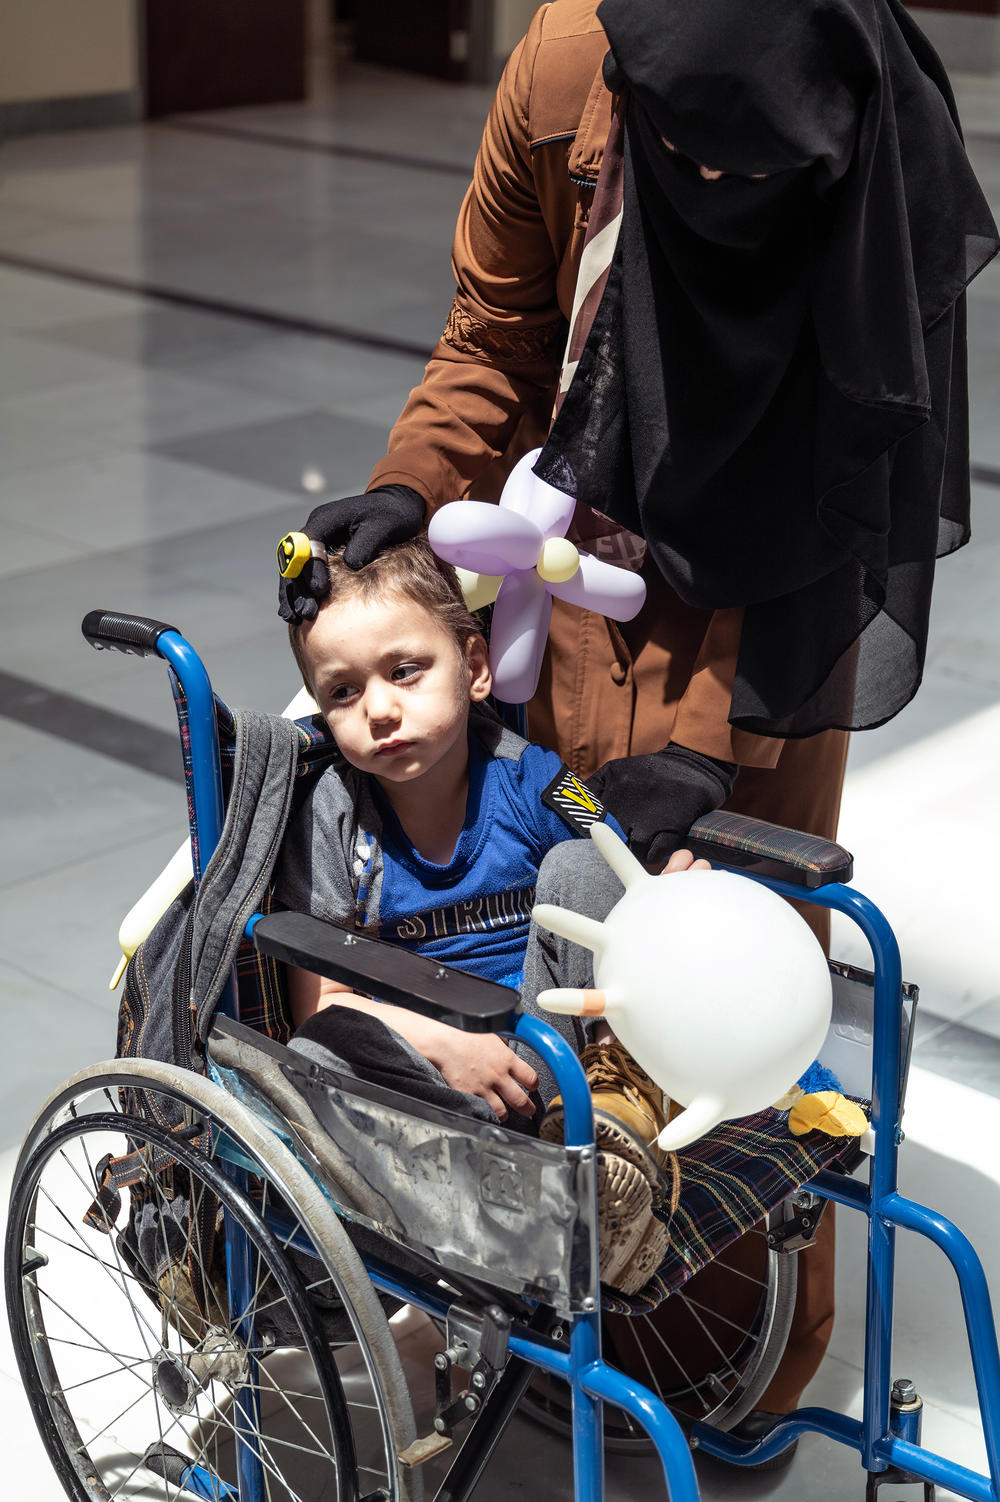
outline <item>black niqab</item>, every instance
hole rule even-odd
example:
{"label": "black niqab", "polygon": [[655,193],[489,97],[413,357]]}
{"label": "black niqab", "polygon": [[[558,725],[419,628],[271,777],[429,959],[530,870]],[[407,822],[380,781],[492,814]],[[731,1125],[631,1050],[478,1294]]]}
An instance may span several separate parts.
{"label": "black niqab", "polygon": [[[700,608],[747,607],[730,719],[741,728],[785,736],[881,724],[906,703],[920,682],[935,558],[967,541],[969,501],[964,287],[998,250],[996,227],[965,155],[946,74],[929,44],[895,0],[603,0],[598,12],[613,48],[609,60],[625,131],[623,220],[608,283],[575,376],[535,470],[581,501],[644,537],[664,577],[686,601]],[[698,163],[726,173],[718,182],[701,178]]]}

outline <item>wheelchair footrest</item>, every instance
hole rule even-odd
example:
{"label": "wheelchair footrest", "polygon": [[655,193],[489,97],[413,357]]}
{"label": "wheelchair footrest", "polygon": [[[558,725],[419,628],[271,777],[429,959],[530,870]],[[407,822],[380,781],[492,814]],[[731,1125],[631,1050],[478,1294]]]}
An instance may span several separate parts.
{"label": "wheelchair footrest", "polygon": [[397,1457],[401,1464],[409,1469],[414,1469],[433,1459],[442,1452],[453,1446],[453,1440],[449,1435],[435,1432],[414,1441],[404,1450],[398,1453]]}

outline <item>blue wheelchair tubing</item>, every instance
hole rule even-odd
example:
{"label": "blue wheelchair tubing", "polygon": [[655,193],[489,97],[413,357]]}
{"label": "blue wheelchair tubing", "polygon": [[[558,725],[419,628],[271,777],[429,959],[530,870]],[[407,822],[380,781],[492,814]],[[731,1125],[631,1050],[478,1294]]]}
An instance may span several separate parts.
{"label": "blue wheelchair tubing", "polygon": [[[573,1316],[567,1352],[526,1334],[511,1333],[511,1353],[571,1383],[573,1395],[573,1447],[577,1502],[600,1502],[603,1497],[602,1403],[608,1402],[629,1413],[647,1430],[661,1458],[670,1502],[697,1502],[699,1492],[689,1449],[696,1448],[732,1464],[755,1465],[774,1458],[803,1433],[816,1432],[858,1451],[866,1471],[879,1474],[892,1466],[978,1502],[1000,1502],[1000,1358],[990,1296],[981,1260],[964,1234],[945,1217],[901,1195],[896,1187],[901,1105],[901,1054],[899,1011],[902,977],[898,943],[885,917],[867,897],[842,883],[808,890],[767,877],[747,875],[780,895],[842,912],[862,930],[872,950],[875,981],[872,1115],[875,1143],[867,1186],[824,1169],[808,1184],[812,1193],[866,1214],[869,1223],[862,1420],[820,1407],[803,1408],[778,1420],[763,1438],[750,1445],[697,1422],[686,1437],[673,1415],[652,1392],[603,1363],[599,1307]],[[987,1452],[988,1477],[918,1445],[890,1404],[895,1232],[898,1227],[924,1235],[946,1255],[958,1278]],[[201,659],[182,635],[172,630],[162,633],[156,647],[180,682],[188,702],[195,830],[201,858],[194,876],[197,884],[220,837],[223,821],[222,779],[212,689]],[[579,1060],[566,1042],[542,1020],[522,1015],[514,1029],[551,1067],[565,1102],[566,1145],[594,1150],[594,1125],[589,1093]],[[430,1286],[403,1282],[373,1258],[367,1268],[376,1287],[443,1319],[448,1303]],[[250,1265],[240,1228],[227,1226],[227,1265],[235,1307],[246,1306]],[[240,1446],[240,1502],[264,1502],[263,1472],[249,1432]],[[234,985],[219,1010],[236,1015]]]}

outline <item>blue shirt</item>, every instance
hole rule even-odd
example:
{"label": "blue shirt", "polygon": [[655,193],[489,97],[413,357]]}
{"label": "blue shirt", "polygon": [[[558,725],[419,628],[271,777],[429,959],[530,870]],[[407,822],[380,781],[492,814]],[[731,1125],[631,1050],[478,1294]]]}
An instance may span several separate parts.
{"label": "blue shirt", "polygon": [[[380,906],[380,937],[483,977],[511,985],[518,984],[523,966],[538,869],[548,849],[577,835],[560,814],[542,801],[542,794],[566,769],[555,752],[528,743],[518,761],[489,755],[476,735],[470,735],[469,791],[465,821],[450,861],[442,866],[427,860],[413,848],[380,788],[374,795],[382,817],[383,879]],[[620,826],[608,815],[607,822],[620,834]]]}

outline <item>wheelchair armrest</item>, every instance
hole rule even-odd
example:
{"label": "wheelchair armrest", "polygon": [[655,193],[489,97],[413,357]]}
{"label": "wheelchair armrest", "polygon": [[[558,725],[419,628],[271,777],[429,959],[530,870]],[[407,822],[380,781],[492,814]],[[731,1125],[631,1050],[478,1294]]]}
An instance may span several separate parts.
{"label": "wheelchair armrest", "polygon": [[695,855],[811,889],[833,883],[850,881],[853,874],[853,855],[836,843],[742,815],[719,810],[707,814],[692,826],[685,844]]}
{"label": "wheelchair armrest", "polygon": [[460,1019],[468,1031],[490,1031],[511,1028],[519,1000],[516,990],[454,969],[400,947],[366,937],[315,917],[286,910],[259,917],[252,927],[252,940],[259,951],[384,1000],[438,1016],[445,1013]]}

